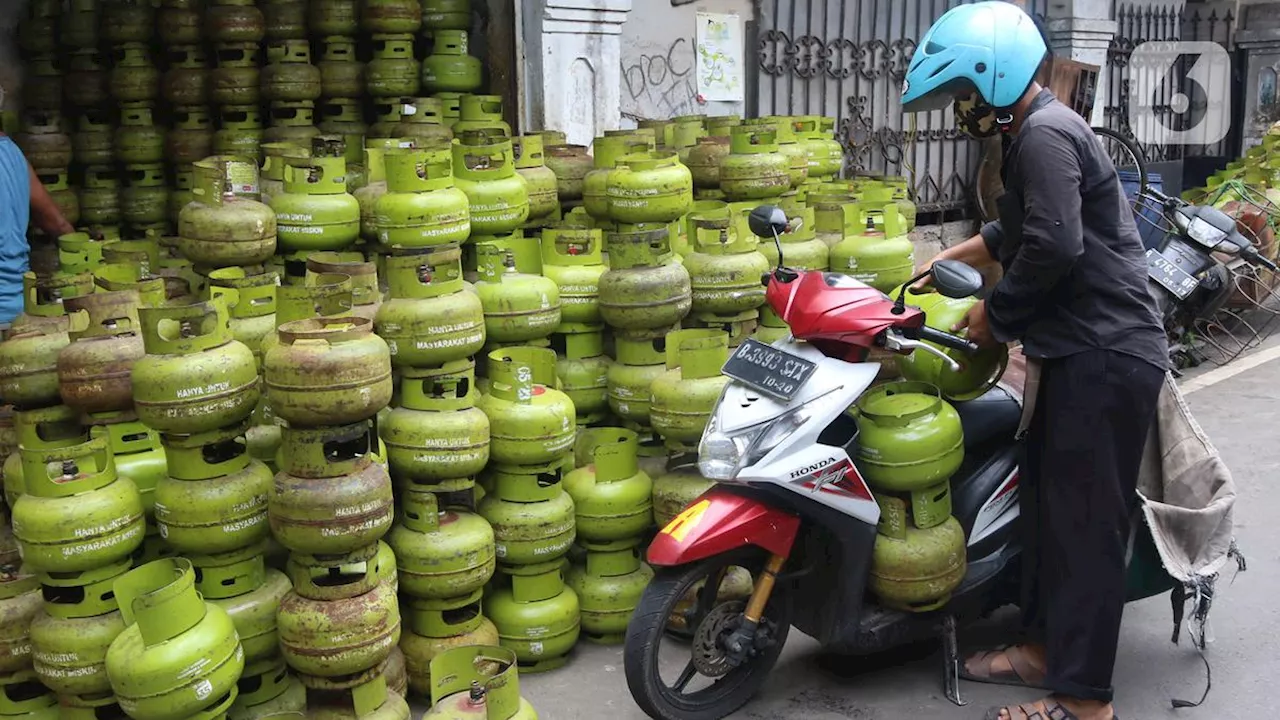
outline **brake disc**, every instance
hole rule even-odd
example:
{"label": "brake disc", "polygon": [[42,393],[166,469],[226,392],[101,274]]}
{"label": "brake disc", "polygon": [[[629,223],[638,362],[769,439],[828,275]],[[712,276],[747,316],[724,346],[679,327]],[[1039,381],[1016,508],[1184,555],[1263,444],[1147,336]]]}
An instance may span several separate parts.
{"label": "brake disc", "polygon": [[714,678],[723,676],[733,669],[734,665],[728,654],[722,646],[722,640],[740,625],[745,605],[743,601],[731,601],[719,605],[712,609],[699,624],[695,631],[691,646],[692,662],[701,675]]}

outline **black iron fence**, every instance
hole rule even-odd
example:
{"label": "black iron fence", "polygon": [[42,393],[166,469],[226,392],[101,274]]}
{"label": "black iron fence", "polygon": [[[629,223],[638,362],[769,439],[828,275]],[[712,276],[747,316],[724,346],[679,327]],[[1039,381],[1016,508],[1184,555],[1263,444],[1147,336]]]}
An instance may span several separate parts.
{"label": "black iron fence", "polygon": [[[837,118],[839,138],[846,149],[847,173],[905,175],[911,178],[920,212],[934,213],[966,209],[974,194],[974,171],[983,149],[956,130],[947,110],[904,117],[899,103],[902,81],[918,40],[943,12],[968,0],[763,0],[766,25],[759,29],[758,111],[762,114],[825,115]],[[1049,0],[1030,0],[1027,9],[1042,17]]]}

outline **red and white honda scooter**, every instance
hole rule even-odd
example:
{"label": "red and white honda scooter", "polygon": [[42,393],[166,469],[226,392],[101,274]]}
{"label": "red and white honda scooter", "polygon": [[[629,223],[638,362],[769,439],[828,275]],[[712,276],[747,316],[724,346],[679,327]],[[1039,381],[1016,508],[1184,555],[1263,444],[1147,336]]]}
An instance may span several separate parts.
{"label": "red and white honda scooter", "polygon": [[[965,339],[926,327],[923,312],[845,275],[815,271],[798,272],[781,267],[766,275],[767,302],[791,327],[792,337],[769,346],[749,340],[733,352],[723,371],[730,379],[699,445],[699,467],[703,475],[718,482],[659,533],[648,550],[648,561],[658,572],[631,619],[625,645],[625,671],[632,697],[649,716],[666,720],[713,720],[727,716],[755,695],[773,666],[793,625],[834,653],[867,654],[939,635],[945,640],[948,696],[958,704],[955,627],[1016,599],[1020,548],[1013,524],[1018,515],[1018,456],[1014,438],[1021,413],[1020,398],[998,386],[975,400],[955,404],[963,424],[966,460],[952,479],[953,514],[967,534],[967,575],[943,608],[925,613],[905,613],[877,606],[866,591],[881,510],[852,460],[856,455],[857,424],[846,412],[876,379],[878,364],[863,362],[872,346],[902,353],[932,352],[954,367],[954,361],[925,341],[964,352],[977,349]],[[931,268],[933,287],[947,297],[966,297],[981,289],[981,274],[964,264],[944,260]],[[781,209],[765,205],[750,214],[751,231],[774,242],[789,224]],[[733,567],[747,568],[756,581],[750,599],[726,599],[719,589]],[[676,612],[692,639],[676,639],[668,630]],[[695,602],[681,602],[696,588]]]}

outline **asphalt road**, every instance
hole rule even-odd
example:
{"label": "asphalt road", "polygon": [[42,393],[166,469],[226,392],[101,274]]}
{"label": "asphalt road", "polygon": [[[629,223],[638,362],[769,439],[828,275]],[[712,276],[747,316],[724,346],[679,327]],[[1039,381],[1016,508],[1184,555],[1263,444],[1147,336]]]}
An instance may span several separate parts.
{"label": "asphalt road", "polygon": [[[1117,707],[1124,720],[1213,719],[1276,716],[1272,672],[1280,671],[1280,652],[1275,644],[1280,617],[1280,388],[1280,342],[1275,342],[1223,370],[1194,373],[1183,381],[1191,407],[1233,472],[1239,493],[1235,517],[1237,539],[1250,564],[1247,573],[1222,578],[1211,617],[1214,638],[1209,654],[1213,672],[1213,691],[1202,708],[1172,710],[1169,698],[1198,699],[1206,674],[1198,655],[1184,639],[1181,647],[1171,644],[1172,619],[1167,595],[1127,607],[1116,674]],[[869,660],[836,671],[819,662],[816,643],[794,632],[772,677],[754,701],[732,717],[741,719],[868,720],[943,720],[981,718],[989,706],[1034,699],[1037,693],[963,683],[962,692],[970,705],[955,708],[941,694],[941,656],[936,646]],[[545,720],[645,720],[629,696],[623,674],[621,648],[582,645],[565,668],[545,674],[520,676],[523,692]],[[982,643],[996,639],[1008,617],[998,617],[961,635],[961,642]]]}

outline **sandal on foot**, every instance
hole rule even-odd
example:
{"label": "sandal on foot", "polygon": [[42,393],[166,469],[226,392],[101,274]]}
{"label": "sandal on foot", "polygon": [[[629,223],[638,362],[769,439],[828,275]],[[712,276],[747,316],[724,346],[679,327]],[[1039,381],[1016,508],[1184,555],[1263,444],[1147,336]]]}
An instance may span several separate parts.
{"label": "sandal on foot", "polygon": [[[1056,701],[1049,699],[1044,701],[1045,709],[1044,713],[1038,710],[1035,703],[1029,703],[1020,705],[1002,706],[993,708],[984,716],[984,720],[1000,720],[1000,714],[1002,710],[1008,710],[1011,720],[1080,720],[1077,716],[1067,708]],[[1113,713],[1113,720],[1121,720],[1119,715]]]}
{"label": "sandal on foot", "polygon": [[[988,684],[1039,689],[1047,689],[1044,685],[1046,678],[1044,673],[1032,664],[1021,646],[1004,646],[973,655],[966,659],[959,669],[959,677],[966,680]],[[1012,669],[1008,671],[994,671],[993,666],[996,659],[1002,654],[1007,658]],[[971,662],[976,666],[976,671],[972,672],[968,669]]]}

